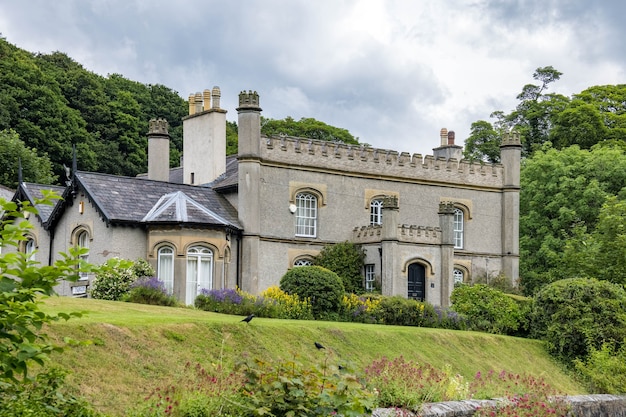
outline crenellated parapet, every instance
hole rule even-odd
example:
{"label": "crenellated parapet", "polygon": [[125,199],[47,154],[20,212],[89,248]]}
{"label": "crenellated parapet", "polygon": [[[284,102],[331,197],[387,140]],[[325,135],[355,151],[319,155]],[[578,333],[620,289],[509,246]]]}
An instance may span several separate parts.
{"label": "crenellated parapet", "polygon": [[509,132],[505,132],[502,137],[501,147],[502,146],[521,146],[521,142],[520,133],[516,131],[511,131]]}
{"label": "crenellated parapet", "polygon": [[261,111],[259,103],[259,94],[255,91],[241,91],[239,94],[239,107],[236,109],[239,111],[245,109],[250,109],[258,111]]}
{"label": "crenellated parapet", "polygon": [[168,130],[168,124],[167,120],[160,118],[154,118],[149,120],[149,126],[148,135],[169,135]]}
{"label": "crenellated parapet", "polygon": [[488,164],[452,158],[447,159],[442,157],[436,158],[432,155],[423,156],[418,153],[399,152],[392,150],[375,148],[362,145],[353,145],[341,143],[280,135],[281,136],[261,137],[260,154],[261,160],[269,163],[273,162],[349,173],[351,171],[360,175],[386,176],[416,181],[453,183],[461,185],[501,188],[503,183],[503,164]]}
{"label": "crenellated parapet", "polygon": [[[437,245],[441,244],[441,236],[442,232],[439,227],[410,225],[403,224],[397,226],[395,238],[400,242]],[[353,230],[353,241],[358,244],[369,244],[381,242],[382,238],[383,229],[382,225],[370,225],[366,226],[356,227]]]}

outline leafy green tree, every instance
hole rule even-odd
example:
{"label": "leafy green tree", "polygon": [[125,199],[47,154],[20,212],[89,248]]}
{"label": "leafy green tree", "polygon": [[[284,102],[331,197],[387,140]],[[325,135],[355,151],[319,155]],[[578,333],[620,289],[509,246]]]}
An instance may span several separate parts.
{"label": "leafy green tree", "polygon": [[626,267],[626,201],[619,199],[615,196],[609,196],[600,211],[597,225],[591,233],[586,233],[585,226],[579,226],[567,242],[564,251],[564,266],[566,273],[573,277],[595,278],[626,286],[626,277],[623,272]]}
{"label": "leafy green tree", "polygon": [[474,161],[483,161],[493,163],[500,162],[500,152],[501,136],[494,128],[491,123],[483,120],[475,121],[471,126],[471,132],[469,137],[465,142],[464,158]]}
{"label": "leafy green tree", "polygon": [[325,246],[321,252],[315,257],[314,264],[330,270],[336,273],[341,279],[343,283],[345,291],[357,294],[363,293],[364,289],[362,272],[364,265],[365,254],[362,248],[358,245],[348,241]]}
{"label": "leafy green tree", "polygon": [[22,168],[22,177],[24,181],[45,184],[53,184],[57,178],[52,171],[52,165],[49,159],[46,155],[38,156],[37,151],[29,148],[20,139],[18,134],[12,130],[4,130],[0,132],[0,160],[4,162],[0,167],[0,184],[14,189],[17,188],[19,164]]}
{"label": "leafy green tree", "polygon": [[541,84],[528,84],[523,87],[522,91],[517,97],[520,102],[514,111],[510,114],[506,118],[511,127],[515,127],[521,133],[523,140],[523,150],[525,154],[529,154],[549,139],[549,133],[552,126],[554,117],[569,101],[567,97],[557,94],[545,94],[550,84],[560,79],[562,73],[550,66],[537,68],[533,74],[533,78]]}
{"label": "leafy green tree", "polygon": [[301,118],[298,122],[289,116],[284,119],[278,120],[262,118],[262,122],[261,133],[269,136],[276,135],[283,135],[313,139],[331,141],[338,141],[347,144],[359,144],[358,139],[353,136],[348,130],[328,125],[313,118]]}
{"label": "leafy green tree", "polygon": [[547,143],[531,157],[524,160],[521,175],[520,210],[520,274],[522,287],[526,294],[533,294],[542,286],[556,280],[567,278],[563,255],[566,243],[583,225],[589,233],[596,228],[601,207],[609,196],[624,194],[626,185],[626,156],[621,148],[616,146],[595,146],[590,150],[581,150],[577,145],[559,151],[553,148]]}
{"label": "leafy green tree", "polygon": [[[24,217],[24,213],[36,213],[35,209],[26,202],[21,203],[18,209],[18,204],[0,199],[0,208],[4,213],[0,229],[0,244],[3,248],[0,258],[0,382],[11,385],[25,382],[28,377],[29,370],[33,364],[43,365],[49,354],[62,349],[52,344],[45,334],[41,333],[42,327],[52,322],[81,315],[77,313],[48,314],[39,309],[40,297],[54,295],[54,288],[60,280],[77,280],[79,272],[90,272],[92,268],[79,257],[86,250],[82,248],[71,248],[69,254],[61,254],[61,259],[50,266],[40,266],[36,261],[30,260],[28,254],[15,250],[23,242],[32,226]],[[37,204],[46,204],[53,194],[46,194],[47,199],[35,202]]]}

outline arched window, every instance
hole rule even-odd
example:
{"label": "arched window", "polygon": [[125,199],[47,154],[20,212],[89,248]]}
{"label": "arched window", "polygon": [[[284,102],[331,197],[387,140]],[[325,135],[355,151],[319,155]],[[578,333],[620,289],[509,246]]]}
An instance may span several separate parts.
{"label": "arched window", "polygon": [[464,282],[464,274],[462,270],[457,268],[454,268],[453,272],[454,280],[454,285],[461,284]]}
{"label": "arched window", "polygon": [[295,214],[296,220],[296,228],[295,235],[305,237],[316,237],[317,227],[317,197],[310,193],[304,193],[297,193],[295,200],[297,209]]}
{"label": "arched window", "polygon": [[[89,240],[90,242],[88,231],[83,230],[78,233],[76,240],[76,246],[86,249],[86,252],[80,255],[80,259],[88,263],[89,257]],[[80,272],[80,280],[84,280],[88,279],[88,274],[84,272]]]}
{"label": "arched window", "polygon": [[454,212],[453,228],[454,234],[454,248],[459,249],[463,249],[464,227],[464,214],[462,210],[456,208]]}
{"label": "arched window", "polygon": [[299,258],[294,261],[294,267],[305,266],[309,266],[313,265],[313,263],[311,259],[305,258]]}
{"label": "arched window", "polygon": [[168,246],[164,246],[158,249],[157,276],[160,281],[163,282],[166,292],[171,295],[173,293],[174,275],[174,250]]}
{"label": "arched window", "polygon": [[34,239],[32,238],[28,238],[24,245],[24,252],[27,256],[28,261],[29,260],[34,260],[35,258],[35,254],[36,244]]}
{"label": "arched window", "polygon": [[382,215],[383,199],[373,199],[370,204],[370,225],[382,225]]}
{"label": "arched window", "polygon": [[188,249],[187,254],[187,269],[186,300],[186,304],[193,305],[196,297],[203,289],[212,290],[212,276],[213,252],[209,249],[203,246],[193,246]]}

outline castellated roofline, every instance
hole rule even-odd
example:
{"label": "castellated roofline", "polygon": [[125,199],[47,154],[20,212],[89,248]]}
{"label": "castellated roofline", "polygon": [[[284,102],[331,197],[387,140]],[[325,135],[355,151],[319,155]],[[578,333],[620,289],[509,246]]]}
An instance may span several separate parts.
{"label": "castellated roofline", "polygon": [[363,175],[387,176],[406,179],[412,181],[445,182],[474,187],[500,188],[503,186],[504,168],[502,164],[492,164],[453,159],[436,158],[432,155],[423,156],[418,153],[399,152],[391,150],[319,140],[286,136],[261,137],[260,158],[263,162],[285,164],[304,167],[310,166],[316,169],[326,169],[334,171],[353,172]]}

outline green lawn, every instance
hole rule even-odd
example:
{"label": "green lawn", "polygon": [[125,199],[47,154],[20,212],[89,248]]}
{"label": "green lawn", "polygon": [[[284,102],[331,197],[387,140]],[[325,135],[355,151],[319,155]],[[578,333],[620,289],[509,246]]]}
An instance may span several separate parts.
{"label": "green lawn", "polygon": [[[53,362],[71,370],[69,381],[90,401],[100,409],[115,415],[123,415],[123,411],[143,398],[152,388],[175,383],[186,375],[185,365],[199,363],[208,368],[220,363],[229,368],[242,358],[261,358],[267,360],[297,357],[298,361],[320,363],[326,359],[340,363],[352,363],[360,370],[381,356],[392,358],[402,355],[407,359],[426,362],[440,368],[447,364],[456,372],[471,380],[477,371],[502,370],[541,376],[552,386],[567,394],[581,394],[585,390],[562,370],[543,349],[542,343],[532,340],[479,333],[420,328],[346,323],[268,319],[256,318],[249,324],[239,322],[243,317],[204,312],[187,308],[159,307],[128,303],[54,297],[46,300],[42,307],[47,312],[84,311],[84,317],[54,324],[46,331],[55,341],[67,336],[79,340],[92,340],[93,344],[66,350],[63,354],[53,356]],[[330,349],[318,351],[313,344],[317,340]]]}

